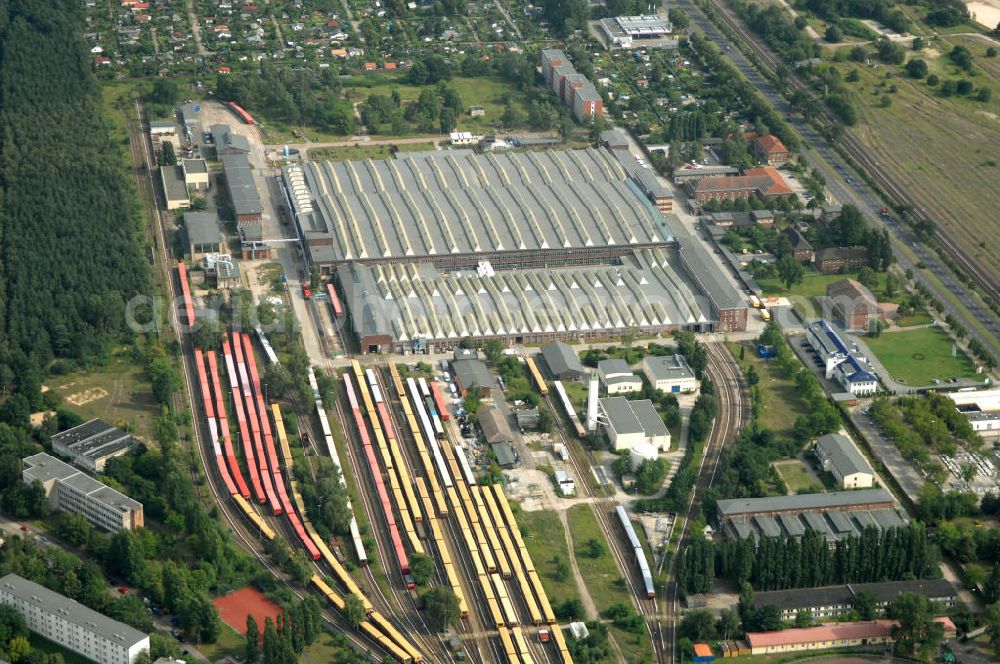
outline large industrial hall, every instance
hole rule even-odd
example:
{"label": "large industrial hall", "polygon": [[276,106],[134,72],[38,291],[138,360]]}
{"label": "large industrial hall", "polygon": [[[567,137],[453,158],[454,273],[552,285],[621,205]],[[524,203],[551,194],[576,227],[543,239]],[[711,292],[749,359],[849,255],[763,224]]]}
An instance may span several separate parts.
{"label": "large industrial hall", "polygon": [[745,330],[747,308],[739,291],[722,274],[709,274],[719,268],[701,242],[676,239],[679,221],[658,211],[613,155],[602,149],[581,149],[479,155],[471,150],[401,153],[396,159],[301,163],[284,167],[282,181],[287,205],[294,217],[312,266],[333,280],[341,294],[362,352],[438,352],[455,346],[463,339],[499,338],[510,344],[563,340],[616,338],[628,334],[652,336],[678,330]]}

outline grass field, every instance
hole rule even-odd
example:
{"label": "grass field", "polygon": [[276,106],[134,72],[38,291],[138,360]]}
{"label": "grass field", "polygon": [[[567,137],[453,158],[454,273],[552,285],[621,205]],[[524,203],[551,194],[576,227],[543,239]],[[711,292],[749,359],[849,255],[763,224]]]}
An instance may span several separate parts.
{"label": "grass field", "polygon": [[523,539],[550,601],[554,605],[569,599],[579,599],[578,589],[572,577],[562,580],[555,579],[555,567],[553,560],[557,556],[568,564],[569,556],[564,535],[565,531],[557,515],[550,511],[535,511],[531,512],[515,509],[515,516],[522,533]]}
{"label": "grass field", "polygon": [[[1000,89],[994,67],[982,55],[981,45],[973,49],[976,65],[990,68],[971,79],[976,87],[986,86],[994,90],[993,98],[988,104],[968,98],[941,98],[925,82],[908,79],[895,68],[891,82],[885,80],[886,68],[875,69],[851,64],[841,65],[842,75],[852,68],[860,74],[860,82],[849,85],[857,102],[859,123],[851,130],[869,149],[881,168],[887,168],[971,258],[975,259],[994,280],[1000,278],[1000,246],[985,239],[996,233],[997,223],[992,211],[1000,207],[1000,189],[995,185],[1000,172],[996,155],[1000,153]],[[960,79],[966,76],[952,66],[945,56],[925,51],[921,56],[942,80]],[[939,53],[946,53],[952,45],[944,40],[930,44]],[[888,108],[881,107],[880,100],[886,94],[892,102]],[[896,85],[897,91],[890,94],[888,85]]]}
{"label": "grass field", "polygon": [[918,312],[908,316],[899,318],[893,321],[893,324],[899,327],[911,327],[929,324],[933,322],[931,315],[925,312]]}
{"label": "grass field", "polygon": [[[227,657],[231,658],[242,657],[245,646],[245,638],[223,622],[220,625],[219,637],[214,644],[201,644],[197,646],[198,650],[204,654],[210,661],[214,662]],[[259,628],[263,631],[263,625]]]}
{"label": "grass field", "polygon": [[788,488],[789,492],[795,494],[803,492],[810,493],[815,493],[822,492],[823,488],[821,483],[815,480],[809,472],[804,466],[802,462],[797,459],[791,459],[773,463]]}
{"label": "grass field", "polygon": [[[588,505],[577,505],[569,509],[567,513],[577,564],[599,611],[604,611],[611,605],[621,602],[629,603],[629,596],[625,582],[612,554],[608,548],[604,537],[596,518]],[[588,550],[588,541],[595,539],[605,545],[605,553],[600,558],[590,558]]]}
{"label": "grass field", "polygon": [[137,436],[147,441],[152,441],[153,420],[159,413],[159,408],[152,394],[148,377],[142,369],[137,367],[125,351],[121,349],[104,368],[88,372],[79,372],[53,378],[45,383],[62,398],[64,407],[75,412],[85,419],[100,418],[117,426],[128,425]]}
{"label": "grass field", "polygon": [[[390,145],[373,145],[357,144],[353,146],[314,148],[308,150],[308,158],[314,160],[360,160],[369,159],[376,160],[389,158],[391,154]],[[405,152],[435,150],[435,146],[433,142],[425,143],[404,143],[396,146],[399,152]]]}
{"label": "grass field", "polygon": [[[858,273],[834,274],[824,274],[816,272],[807,271],[801,283],[787,290],[777,277],[763,278],[757,280],[764,294],[790,297],[795,296],[806,298],[825,296],[828,284],[849,278],[856,279]],[[873,293],[880,301],[884,299],[885,273],[878,273],[878,284],[871,289]]]}
{"label": "grass field", "polygon": [[761,425],[770,429],[779,435],[790,436],[796,417],[808,414],[808,407],[801,397],[794,381],[782,375],[774,362],[760,359],[756,354],[755,345],[748,343],[742,345],[746,348],[744,360],[739,360],[741,343],[730,342],[726,345],[745,370],[751,365],[755,368],[760,378],[759,387],[761,395],[762,407],[760,418]]}
{"label": "grass field", "polygon": [[869,347],[893,378],[914,386],[930,385],[933,378],[945,380],[951,377],[976,377],[972,363],[961,351],[954,358],[951,353],[953,344],[949,336],[942,330],[936,327],[931,327],[885,333],[880,338],[866,338],[864,341]]}

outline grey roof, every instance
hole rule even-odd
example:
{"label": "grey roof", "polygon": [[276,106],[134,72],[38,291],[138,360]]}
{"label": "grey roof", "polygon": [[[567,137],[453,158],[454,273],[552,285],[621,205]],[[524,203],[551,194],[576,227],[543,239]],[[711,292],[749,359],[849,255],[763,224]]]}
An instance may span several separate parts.
{"label": "grey roof", "polygon": [[219,154],[224,150],[234,150],[246,153],[249,153],[251,149],[250,144],[247,138],[239,134],[233,133],[229,125],[225,124],[216,124],[211,127],[212,135],[216,145],[216,149]]}
{"label": "grey roof", "polygon": [[23,475],[30,480],[44,483],[56,480],[86,495],[95,497],[108,506],[116,509],[122,513],[142,509],[142,504],[136,501],[52,456],[45,453],[39,453],[22,459],[24,466]]}
{"label": "grey roof", "polygon": [[879,604],[890,602],[903,593],[914,592],[925,596],[933,600],[954,600],[958,595],[953,585],[945,579],[863,583],[773,591],[762,591],[754,594],[754,606],[774,605],[783,611],[794,611],[799,609],[826,606],[851,605],[859,592],[871,593]]}
{"label": "grey roof", "polygon": [[596,89],[594,85],[585,79],[583,86],[575,91],[574,96],[574,102],[578,99],[583,102],[594,102],[602,100],[600,93]]}
{"label": "grey roof", "polygon": [[634,37],[665,33],[669,33],[673,31],[672,23],[666,18],[658,15],[653,14],[651,15],[619,16],[612,19],[618,25],[620,29],[630,34]]}
{"label": "grey roof", "polygon": [[452,367],[459,384],[463,390],[471,388],[473,386],[488,388],[492,387],[493,383],[493,377],[487,366],[482,360],[475,359],[452,360]]}
{"label": "grey roof", "polygon": [[702,241],[690,236],[688,238],[678,239],[681,262],[685,267],[689,276],[698,284],[705,295],[711,299],[717,309],[724,310],[738,309],[747,307],[746,301],[743,295],[730,280],[725,277],[722,272],[722,266],[714,260]]}
{"label": "grey roof", "polygon": [[649,372],[653,383],[662,380],[682,380],[695,377],[694,373],[681,354],[660,356],[646,356],[643,361],[644,368]]}
{"label": "grey roof", "polygon": [[39,608],[43,612],[57,615],[64,620],[124,648],[128,648],[147,639],[148,635],[130,626],[112,619],[81,604],[76,601],[13,573],[0,578],[0,590],[32,605]]}
{"label": "grey roof", "polygon": [[471,151],[409,152],[394,160],[311,162],[284,167],[283,173],[290,190],[298,188],[294,200],[299,222],[311,246],[333,246],[334,260],[437,257],[452,255],[576,249],[616,246],[666,245],[672,239],[658,212],[626,184],[626,172],[607,150],[587,149],[477,155]]}
{"label": "grey roof", "polygon": [[161,181],[168,200],[172,201],[189,200],[187,187],[185,183],[183,173],[180,166],[160,166]]}
{"label": "grey roof", "polygon": [[733,167],[720,165],[716,166],[709,166],[695,167],[686,165],[679,167],[673,171],[672,175],[674,179],[689,179],[730,175],[735,175],[739,173],[738,169]]}
{"label": "grey roof", "polygon": [[623,397],[608,397],[599,400],[600,407],[617,434],[632,434],[641,433],[649,437],[667,435],[669,432],[650,400],[629,400]]}
{"label": "grey roof", "polygon": [[152,120],[148,123],[151,129],[175,129],[176,127],[175,121],[171,119],[165,119],[161,120]]}
{"label": "grey roof", "polygon": [[486,442],[491,444],[512,441],[513,437],[506,417],[498,408],[491,406],[482,406],[477,410],[476,415],[483,433]]}
{"label": "grey roof", "polygon": [[605,143],[613,147],[615,146],[628,145],[628,134],[624,129],[617,127],[611,129],[602,131],[600,134],[600,142]]}
{"label": "grey roof", "polygon": [[673,198],[673,193],[669,186],[662,182],[658,176],[653,170],[639,167],[632,170],[632,177],[639,185],[642,190],[648,195],[658,199],[663,198]]}
{"label": "grey roof", "polygon": [[560,376],[568,372],[573,372],[579,374],[585,373],[585,370],[575,351],[566,342],[556,341],[542,346],[540,350],[543,357],[551,373],[556,376]]}
{"label": "grey roof", "polygon": [[213,212],[185,212],[184,219],[189,241],[194,245],[215,244],[220,243],[220,227],[218,215]]}
{"label": "grey roof", "polygon": [[852,513],[860,531],[869,526],[873,526],[878,527],[878,524],[870,512],[866,511]]}
{"label": "grey roof", "polygon": [[600,360],[597,365],[598,371],[604,374],[631,374],[633,373],[631,368],[625,360],[617,358],[612,358],[610,359]]}
{"label": "grey roof", "polygon": [[186,103],[180,107],[180,111],[182,122],[190,129],[197,126],[199,122],[198,114],[199,112],[195,110],[197,104],[191,103]]}
{"label": "grey roof", "polygon": [[883,530],[895,527],[899,527],[906,524],[895,509],[882,509],[880,510],[872,510],[870,513],[874,519],[875,523]]}
{"label": "grey roof", "polygon": [[248,215],[261,214],[262,209],[260,197],[254,180],[251,167],[246,155],[228,155],[221,158],[227,181],[227,185],[236,215],[246,214]]}
{"label": "grey roof", "polygon": [[605,379],[606,386],[613,386],[626,384],[635,387],[641,387],[642,381],[638,376],[631,375],[629,376],[617,376]]}
{"label": "grey roof", "polygon": [[753,517],[753,521],[760,530],[763,535],[767,537],[777,537],[781,534],[781,530],[775,520],[769,516],[761,515],[757,515]]}
{"label": "grey roof", "polygon": [[791,226],[785,229],[785,235],[789,240],[792,247],[793,251],[812,251],[812,246],[800,231],[796,228]]}
{"label": "grey roof", "polygon": [[817,512],[806,512],[801,515],[809,529],[825,535],[831,534],[830,526],[822,514]]}
{"label": "grey roof", "polygon": [[856,473],[873,473],[872,469],[865,458],[861,454],[849,438],[840,434],[828,434],[817,439],[816,445],[821,457],[829,459],[831,464],[841,476],[845,476]]}
{"label": "grey roof", "polygon": [[181,161],[185,172],[200,174],[208,174],[208,169],[207,162],[203,159],[185,159]]}
{"label": "grey roof", "polygon": [[514,450],[511,444],[507,442],[502,442],[491,444],[492,449],[497,458],[497,462],[501,467],[514,466],[517,462],[517,458]]}
{"label": "grey roof", "polygon": [[98,459],[115,454],[123,449],[131,448],[136,443],[130,434],[99,419],[95,419],[52,436],[52,445],[61,445],[71,450],[75,454],[90,459]]}
{"label": "grey roof", "polygon": [[654,334],[666,327],[706,323],[709,306],[676,264],[676,256],[664,249],[641,249],[623,258],[621,266],[589,266],[495,271],[494,276],[478,275],[474,270],[444,274],[430,262],[369,265],[354,262],[338,266],[337,273],[359,337],[384,333],[400,343],[423,337],[426,341],[527,334],[638,329]]}
{"label": "grey roof", "polygon": [[805,532],[805,528],[798,516],[799,515],[779,514],[777,519],[784,528],[787,534],[792,537],[797,537],[803,535]]}
{"label": "grey roof", "polygon": [[759,498],[726,499],[717,501],[717,510],[721,517],[732,517],[762,512],[823,510],[834,508],[845,508],[880,503],[892,504],[893,497],[883,488],[861,490]]}
{"label": "grey roof", "polygon": [[825,512],[825,515],[829,521],[833,526],[834,531],[840,533],[854,533],[855,529],[847,513],[840,511],[833,510]]}

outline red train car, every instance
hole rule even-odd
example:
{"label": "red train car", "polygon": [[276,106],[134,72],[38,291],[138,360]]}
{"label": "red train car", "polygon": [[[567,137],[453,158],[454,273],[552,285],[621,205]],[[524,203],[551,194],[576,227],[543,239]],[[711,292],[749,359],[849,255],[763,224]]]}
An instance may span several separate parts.
{"label": "red train car", "polygon": [[343,309],[335,288],[332,282],[327,284],[326,288],[327,292],[333,312],[335,318],[341,318],[343,315]]}
{"label": "red train car", "polygon": [[223,345],[223,349],[227,370],[240,436],[255,497],[259,503],[267,503],[267,498],[261,483],[253,450],[253,446],[241,400],[238,395],[239,389],[239,380],[236,370],[232,350],[229,342],[227,339]]}
{"label": "red train car", "polygon": [[233,102],[228,102],[227,105],[245,124],[250,125],[256,124],[254,119],[240,106]]}
{"label": "red train car", "polygon": [[242,342],[239,334],[231,332],[234,356],[240,379],[240,388],[239,393],[245,407],[246,417],[252,438],[257,464],[256,468],[268,502],[274,515],[281,515],[282,507],[274,490],[271,473],[268,467],[259,421],[253,396],[251,392],[247,368],[243,355]]}
{"label": "red train car", "polygon": [[217,424],[215,417],[215,411],[212,401],[212,395],[205,367],[203,355],[201,349],[195,349],[196,370],[198,375],[203,405],[209,426],[213,449],[216,461],[216,467],[230,495],[238,494],[238,490],[227,469],[222,450],[219,444]]}
{"label": "red train car", "polygon": [[220,435],[223,441],[223,449],[231,476],[235,483],[239,493],[247,500],[250,496],[250,492],[236,458],[230,434],[230,430],[221,388],[221,382],[218,377],[218,370],[216,357],[214,352],[207,352],[209,377],[211,381],[218,413]]}
{"label": "red train car", "polygon": [[194,326],[195,317],[187,270],[185,263],[178,263],[177,269],[179,282],[181,288],[182,300],[181,305],[182,323],[190,328]]}
{"label": "red train car", "polygon": [[391,499],[385,486],[374,448],[371,443],[366,425],[354,391],[353,383],[349,374],[345,373],[343,377],[354,421],[359,434],[368,464],[385,517],[390,537],[402,575],[406,575],[410,573],[409,561],[394,516]]}
{"label": "red train car", "polygon": [[442,420],[446,421],[450,420],[450,416],[447,405],[442,395],[437,382],[431,380],[430,386],[436,408],[439,415]]}

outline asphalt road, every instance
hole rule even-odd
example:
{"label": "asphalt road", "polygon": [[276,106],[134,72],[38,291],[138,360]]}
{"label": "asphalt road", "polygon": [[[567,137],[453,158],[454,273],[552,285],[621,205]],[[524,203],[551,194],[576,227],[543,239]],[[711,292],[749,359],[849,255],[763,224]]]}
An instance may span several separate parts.
{"label": "asphalt road", "polygon": [[[749,60],[701,11],[691,0],[678,0],[678,4],[687,11],[696,25],[715,43],[725,49],[725,53],[742,74],[754,85],[803,137],[802,153],[811,165],[817,168],[825,177],[828,191],[842,204],[851,204],[857,207],[874,227],[888,229],[893,240],[893,249],[899,266],[904,269],[911,269],[918,278],[922,271],[916,264],[921,264],[941,282],[943,288],[926,281],[931,291],[950,313],[964,324],[970,335],[974,336],[1000,358],[1000,323],[978,298],[963,285],[933,251],[919,243],[910,228],[895,218],[881,218],[879,211],[883,204],[875,194],[811,126],[794,113],[790,105],[771,83],[755,69]],[[953,306],[947,299],[951,293],[960,301],[965,310]],[[969,319],[974,319],[987,330],[988,334],[982,334]]]}

